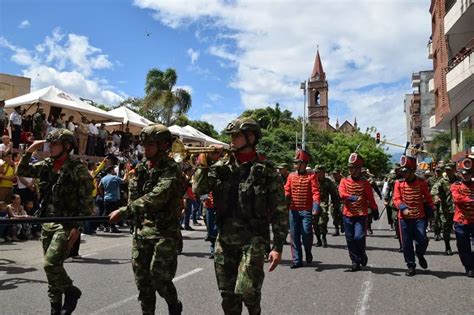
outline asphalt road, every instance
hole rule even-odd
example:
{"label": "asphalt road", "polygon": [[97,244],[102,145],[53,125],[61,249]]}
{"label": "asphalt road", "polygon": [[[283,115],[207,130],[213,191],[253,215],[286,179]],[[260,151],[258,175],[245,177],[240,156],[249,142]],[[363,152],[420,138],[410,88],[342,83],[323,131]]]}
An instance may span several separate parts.
{"label": "asphalt road", "polygon": [[[454,256],[444,256],[442,242],[430,241],[427,257],[429,270],[422,270],[414,277],[406,277],[404,273],[406,269],[402,254],[398,253],[398,242],[392,236],[394,232],[389,231],[385,217],[375,224],[374,234],[367,239],[369,266],[357,273],[346,272],[350,264],[344,236],[334,237],[328,236],[329,248],[313,248],[314,261],[311,265],[295,270],[290,269],[291,261],[289,246],[285,246],[282,264],[274,272],[266,274],[262,296],[263,314],[391,314],[413,313],[420,314],[472,314],[474,307],[474,279],[465,277],[456,249]],[[84,237],[81,247],[83,258],[66,264],[68,273],[83,293],[78,305],[76,314],[139,314],[140,310],[130,262],[131,237],[124,228],[121,234],[103,234]],[[39,240],[19,243],[0,244],[0,314],[49,314],[46,279],[42,268],[41,246]],[[204,227],[197,227],[197,231],[184,231],[184,252],[179,258],[178,269],[175,281],[179,296],[184,305],[184,314],[221,314],[220,297],[215,280],[213,262],[208,256],[208,244],[204,240]],[[158,297],[157,314],[167,314],[167,309],[163,300]],[[451,246],[455,249],[454,239]]]}

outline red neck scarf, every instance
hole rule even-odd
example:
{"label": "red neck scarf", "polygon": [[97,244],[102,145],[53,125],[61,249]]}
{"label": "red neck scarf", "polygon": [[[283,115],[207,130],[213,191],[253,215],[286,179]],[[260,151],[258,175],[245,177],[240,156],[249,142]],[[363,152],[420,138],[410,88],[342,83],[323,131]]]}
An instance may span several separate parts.
{"label": "red neck scarf", "polygon": [[257,154],[256,151],[251,151],[247,153],[243,153],[239,152],[235,154],[236,157],[238,162],[241,164],[247,162],[248,162],[255,159]]}
{"label": "red neck scarf", "polygon": [[53,165],[53,169],[57,172],[59,171],[64,164],[67,158],[67,155],[64,156],[59,158],[55,160],[54,159]]}

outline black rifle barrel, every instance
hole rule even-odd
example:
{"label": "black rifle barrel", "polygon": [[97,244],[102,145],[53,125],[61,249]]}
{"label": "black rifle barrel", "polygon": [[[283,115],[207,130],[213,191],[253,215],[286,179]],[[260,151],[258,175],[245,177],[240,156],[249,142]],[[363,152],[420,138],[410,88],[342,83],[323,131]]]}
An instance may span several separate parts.
{"label": "black rifle barrel", "polygon": [[18,218],[4,219],[0,219],[0,225],[28,224],[37,223],[54,223],[77,222],[89,221],[102,222],[110,220],[107,216],[80,216],[78,217],[30,217]]}

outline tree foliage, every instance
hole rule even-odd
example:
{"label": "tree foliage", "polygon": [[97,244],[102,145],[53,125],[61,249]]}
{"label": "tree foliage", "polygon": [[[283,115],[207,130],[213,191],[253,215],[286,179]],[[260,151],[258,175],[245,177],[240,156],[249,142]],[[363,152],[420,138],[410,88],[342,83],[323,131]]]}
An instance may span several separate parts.
{"label": "tree foliage", "polygon": [[433,139],[429,148],[428,147],[428,151],[434,155],[436,161],[449,160],[451,156],[451,138],[449,132],[444,132],[437,134]]}

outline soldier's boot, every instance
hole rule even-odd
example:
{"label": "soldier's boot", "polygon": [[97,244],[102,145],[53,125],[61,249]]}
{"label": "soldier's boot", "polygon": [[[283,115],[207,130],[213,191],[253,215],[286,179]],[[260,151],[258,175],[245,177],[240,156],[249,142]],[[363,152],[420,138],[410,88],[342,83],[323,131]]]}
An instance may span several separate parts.
{"label": "soldier's boot", "polygon": [[179,315],[182,313],[183,307],[182,303],[179,299],[178,302],[173,304],[168,304],[168,309],[169,315]]}
{"label": "soldier's boot", "polygon": [[448,239],[446,239],[444,240],[445,244],[445,254],[449,256],[453,255],[450,244],[450,240]]}
{"label": "soldier's boot", "polygon": [[322,234],[322,246],[325,248],[329,247],[328,246],[326,236],[326,234]]}
{"label": "soldier's boot", "polygon": [[320,234],[316,234],[317,241],[316,246],[317,247],[321,247],[322,245],[321,236]]}
{"label": "soldier's boot", "polygon": [[61,302],[56,302],[58,303],[51,303],[51,315],[59,315],[61,314],[61,310],[62,304]]}
{"label": "soldier's boot", "polygon": [[78,299],[81,297],[82,293],[80,289],[74,286],[70,286],[70,287],[66,289],[64,293],[65,295],[64,303],[61,311],[61,315],[67,315],[72,314],[72,313],[75,309],[76,308]]}
{"label": "soldier's boot", "polygon": [[440,241],[441,239],[441,237],[439,233],[436,233],[435,236],[435,241]]}
{"label": "soldier's boot", "polygon": [[335,232],[331,235],[334,236],[339,236],[340,234],[339,230],[339,226],[337,225],[335,225]]}
{"label": "soldier's boot", "polygon": [[340,229],[341,233],[344,234],[345,233],[344,224],[341,224]]}

